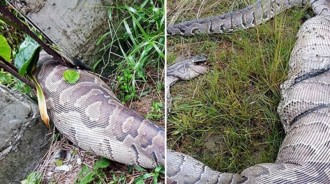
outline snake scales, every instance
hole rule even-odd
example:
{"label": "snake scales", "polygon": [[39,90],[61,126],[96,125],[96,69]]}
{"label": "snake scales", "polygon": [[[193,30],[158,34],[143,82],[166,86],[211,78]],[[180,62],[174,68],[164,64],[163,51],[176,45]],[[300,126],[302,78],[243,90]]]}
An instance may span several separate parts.
{"label": "snake scales", "polygon": [[[310,4],[316,16],[306,21],[301,27],[297,35],[297,40],[290,57],[288,79],[281,87],[282,99],[278,107],[278,112],[285,130],[286,136],[280,148],[275,163],[264,163],[249,167],[238,174],[234,173],[222,173],[211,169],[202,163],[187,155],[169,150],[167,154],[167,178],[172,183],[225,183],[330,183],[330,68],[330,0],[311,0]],[[192,35],[196,33],[216,33],[229,32],[238,29],[243,29],[258,25],[284,10],[293,6],[307,4],[308,2],[303,0],[261,0],[246,8],[219,16],[185,22],[167,27],[167,32],[172,35],[178,34],[183,35]],[[190,72],[186,69],[177,72]]]}
{"label": "snake scales", "polygon": [[78,82],[74,84],[68,84],[63,78],[63,72],[69,68],[58,64],[52,57],[44,52],[42,52],[39,59],[39,65],[37,74],[37,78],[41,85],[45,95],[48,109],[50,113],[50,117],[58,130],[77,146],[93,153],[127,165],[139,165],[146,168],[153,168],[158,165],[164,165],[165,153],[165,142],[164,129],[152,123],[121,104],[103,81],[94,75],[84,70],[76,70],[80,75]]}

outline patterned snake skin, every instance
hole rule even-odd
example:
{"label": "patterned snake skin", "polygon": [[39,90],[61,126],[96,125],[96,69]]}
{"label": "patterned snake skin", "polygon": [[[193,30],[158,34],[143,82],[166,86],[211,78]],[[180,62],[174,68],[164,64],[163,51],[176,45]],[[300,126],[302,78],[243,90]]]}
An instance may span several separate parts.
{"label": "patterned snake skin", "polygon": [[304,5],[309,1],[305,0],[258,0],[257,2],[243,9],[217,16],[194,20],[168,26],[167,30],[168,34],[173,35],[181,35],[188,36],[200,33],[209,33],[207,34],[217,33],[230,32],[239,29],[246,29],[260,24],[266,21],[285,10],[295,6],[300,6]]}
{"label": "patterned snake skin", "polygon": [[201,56],[195,56],[188,59],[181,60],[177,61],[173,64],[167,68],[166,75],[165,93],[167,94],[166,99],[168,111],[169,113],[171,105],[172,98],[171,100],[170,90],[170,87],[180,80],[189,80],[207,72],[207,67],[205,64],[207,60],[207,57],[203,55],[199,55]]}
{"label": "patterned snake skin", "polygon": [[93,153],[127,165],[139,165],[146,168],[153,168],[158,165],[164,165],[165,153],[165,135],[163,129],[147,120],[121,104],[103,81],[94,75],[82,70],[77,70],[80,74],[80,78],[76,84],[71,85],[64,81],[63,76],[63,72],[69,68],[60,65],[48,54],[42,52],[39,59],[39,64],[37,78],[41,85],[45,94],[47,103],[47,107],[50,113],[50,117],[58,130],[77,146]]}
{"label": "patterned snake skin", "polygon": [[[211,169],[200,162],[185,154],[172,151],[167,151],[167,175],[169,183],[197,183],[201,184],[210,183],[275,183],[277,184],[284,183],[288,184],[317,183],[323,184],[330,183],[330,0],[315,0],[310,2],[316,16],[306,21],[300,29],[297,35],[297,40],[292,52],[289,64],[289,72],[287,81],[281,87],[282,99],[278,108],[278,112],[285,130],[286,136],[281,146],[275,163],[266,163],[260,164],[247,168],[239,174],[231,173],[222,173]],[[283,9],[289,8],[288,4],[294,5],[305,4],[306,1],[285,0],[279,1],[270,0],[268,1],[259,1],[247,8],[222,16],[187,22],[176,25],[170,26],[168,32],[171,34],[191,35],[196,30],[207,33],[229,31],[238,28],[245,28],[253,26],[282,11],[273,7],[271,13],[268,5],[277,5],[282,4]],[[223,16],[222,25],[217,22],[214,22]],[[268,8],[255,8],[261,5],[267,5]],[[251,19],[253,23],[246,22]],[[250,19],[248,15],[253,15]],[[228,25],[223,23],[227,21]]]}

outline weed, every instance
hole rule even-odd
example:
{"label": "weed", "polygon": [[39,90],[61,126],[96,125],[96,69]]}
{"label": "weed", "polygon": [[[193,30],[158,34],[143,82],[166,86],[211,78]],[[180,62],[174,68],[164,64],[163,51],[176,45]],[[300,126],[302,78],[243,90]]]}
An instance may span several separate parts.
{"label": "weed", "polygon": [[6,24],[4,21],[0,20],[0,35],[2,35],[7,39],[8,43],[12,49],[13,56],[14,55],[15,55],[19,45],[24,39],[24,36],[22,32],[18,31],[13,31],[14,28]]}
{"label": "weed", "polygon": [[[10,46],[11,58],[9,58],[9,63],[12,58],[15,58],[19,45],[22,41],[23,41],[24,37],[22,33],[18,31],[11,31],[13,28],[1,20],[0,21],[0,36],[3,35],[6,41],[9,45]],[[33,96],[32,92],[30,87],[16,78],[14,76],[7,72],[2,69],[0,69],[0,84],[4,85],[11,89],[16,90],[28,95]],[[1,54],[3,51],[2,49]]]}
{"label": "weed", "polygon": [[116,176],[114,173],[112,176],[112,181],[109,182],[109,184],[117,184],[126,183],[126,176],[123,174],[119,175],[121,176]]}
{"label": "weed", "polygon": [[42,175],[38,172],[33,172],[29,174],[25,180],[21,181],[21,184],[40,184],[42,180]]}
{"label": "weed", "polygon": [[[282,13],[263,25],[247,30],[224,34],[209,36],[203,35],[186,38],[178,37],[168,37],[168,63],[183,55],[190,55],[205,54],[209,57],[210,72],[192,81],[178,83],[172,88],[173,106],[169,115],[167,127],[168,137],[168,147],[188,154],[202,161],[212,168],[224,172],[240,172],[245,168],[257,163],[274,162],[284,134],[279,118],[276,112],[276,108],[280,99],[280,85],[286,78],[290,53],[294,45],[297,32],[305,11],[301,8],[287,11]],[[210,0],[201,2],[194,0],[191,1],[168,2],[170,19],[170,23],[196,18],[196,12],[203,17],[233,10],[246,6],[245,1],[221,1]]]}
{"label": "weed", "polygon": [[104,158],[99,159],[101,160],[96,161],[92,168],[87,167],[89,166],[84,165],[78,176],[75,181],[75,183],[80,184],[98,183],[103,184],[107,183],[114,184],[131,183],[132,181],[137,184],[152,183],[157,184],[158,182],[164,174],[164,168],[160,166],[156,167],[155,169],[150,172],[143,168],[139,166],[128,166],[127,173],[120,173],[109,170],[110,161]]}
{"label": "weed", "polygon": [[[102,73],[105,67],[111,63],[114,65],[117,83],[115,88],[118,89],[119,98],[126,102],[141,96],[144,91],[140,89],[139,92],[139,86],[142,86],[147,83],[147,76],[146,71],[148,66],[156,69],[157,75],[157,81],[161,81],[161,75],[164,62],[164,46],[165,40],[164,36],[165,20],[164,14],[163,1],[155,2],[151,0],[146,0],[137,5],[128,6],[126,5],[117,5],[109,8],[109,31],[99,38],[96,44],[103,44],[102,52],[104,57],[92,67],[95,69],[98,68],[103,64]],[[121,15],[124,16],[116,27],[113,22],[112,23],[115,12],[121,12]]]}
{"label": "weed", "polygon": [[93,181],[99,183],[105,183],[104,178],[106,178],[106,174],[105,173],[102,169],[104,169],[110,165],[110,161],[104,158],[99,159],[101,160],[96,161],[92,168],[91,169],[86,165],[83,166],[82,169],[78,175],[78,177],[75,182],[75,183],[84,184],[88,184],[92,182]]}
{"label": "weed", "polygon": [[13,76],[9,73],[4,71],[1,69],[0,70],[0,84],[4,85],[14,90],[16,90],[28,95],[32,96],[33,94],[30,87]]}
{"label": "weed", "polygon": [[152,103],[151,110],[146,116],[147,119],[154,120],[159,120],[163,118],[164,116],[164,106],[162,102],[155,102],[153,101]]}
{"label": "weed", "polygon": [[156,167],[151,173],[148,173],[144,168],[137,166],[135,166],[135,169],[141,172],[143,172],[146,174],[141,175],[134,180],[134,183],[137,184],[144,184],[147,179],[151,179],[153,184],[157,184],[159,179],[161,175],[164,175],[164,168],[160,166]]}

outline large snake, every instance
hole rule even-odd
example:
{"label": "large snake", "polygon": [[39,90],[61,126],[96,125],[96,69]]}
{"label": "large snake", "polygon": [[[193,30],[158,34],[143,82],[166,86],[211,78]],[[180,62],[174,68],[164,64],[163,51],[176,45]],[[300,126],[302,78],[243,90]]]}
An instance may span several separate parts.
{"label": "large snake", "polygon": [[[185,154],[167,150],[167,178],[172,183],[243,183],[296,183],[330,183],[330,68],[330,0],[313,0],[309,2],[316,16],[306,21],[301,27],[297,35],[297,40],[290,57],[288,79],[281,87],[282,100],[279,105],[278,110],[286,135],[278,153],[275,163],[265,163],[252,166],[239,173],[224,173],[212,170],[204,164]],[[244,9],[220,16],[185,22],[168,27],[168,34],[191,35],[197,33],[220,33],[237,29],[243,29],[257,25],[269,19],[283,10],[296,5],[305,5],[308,1],[300,0],[262,0]]]}
{"label": "large snake", "polygon": [[41,52],[37,74],[37,79],[41,85],[46,98],[47,106],[50,113],[50,118],[58,130],[77,146],[93,153],[127,165],[139,165],[146,168],[153,168],[159,165],[164,165],[165,155],[165,138],[164,129],[152,123],[138,114],[122,105],[104,82],[98,77],[86,71],[82,70],[76,69],[80,76],[79,80],[74,84],[70,84],[65,81],[62,73],[70,68],[60,65],[49,55],[44,52]]}

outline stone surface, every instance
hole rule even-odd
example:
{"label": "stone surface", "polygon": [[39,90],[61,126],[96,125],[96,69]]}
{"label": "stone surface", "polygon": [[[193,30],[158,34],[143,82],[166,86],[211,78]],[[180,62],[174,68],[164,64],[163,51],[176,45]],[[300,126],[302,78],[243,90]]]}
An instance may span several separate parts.
{"label": "stone surface", "polygon": [[0,179],[1,183],[20,183],[28,174],[32,172],[49,148],[48,139],[49,139],[46,135],[49,131],[40,120],[39,117],[36,103],[31,100],[26,96],[10,90],[0,84]]}
{"label": "stone surface", "polygon": [[62,53],[72,58],[76,58],[86,62],[94,59],[93,57],[97,51],[96,44],[97,39],[107,31],[108,25],[108,15],[106,6],[111,4],[112,0],[46,0],[25,0],[24,3],[16,0],[8,0],[13,5],[22,13],[40,30],[53,42],[59,47]]}

